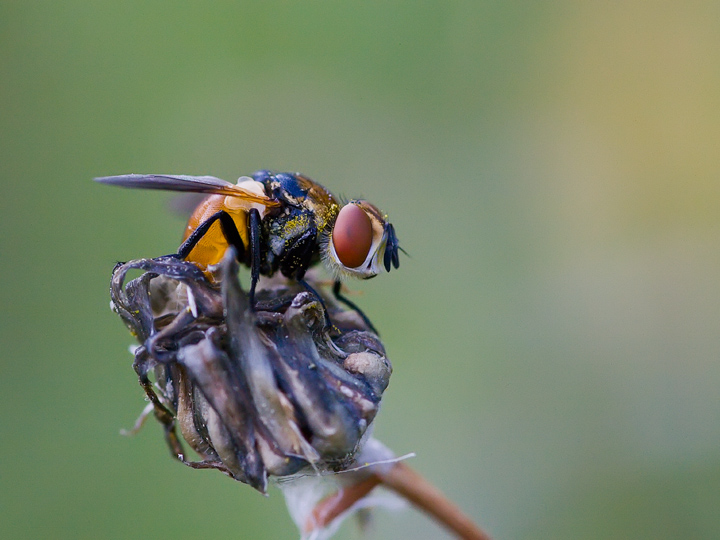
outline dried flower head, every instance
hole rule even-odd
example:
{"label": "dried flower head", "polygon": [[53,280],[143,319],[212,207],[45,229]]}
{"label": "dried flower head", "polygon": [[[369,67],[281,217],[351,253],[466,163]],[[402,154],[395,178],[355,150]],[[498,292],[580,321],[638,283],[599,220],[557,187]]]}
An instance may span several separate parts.
{"label": "dried flower head", "polygon": [[[258,291],[258,305],[252,310],[237,278],[237,265],[231,249],[221,264],[221,287],[212,286],[195,265],[173,258],[143,259],[119,265],[114,269],[111,290],[113,306],[141,344],[135,350],[134,367],[160,421],[175,457],[196,468],[215,468],[265,493],[268,476],[288,476],[308,467],[317,471],[340,471],[352,465],[368,428],[374,418],[392,370],[379,338],[365,327],[362,318],[332,304],[334,326],[327,325],[325,306],[312,294],[292,283],[268,283]],[[187,461],[177,431],[182,437],[203,460]],[[144,271],[141,276],[125,284],[127,274],[132,268]]]}

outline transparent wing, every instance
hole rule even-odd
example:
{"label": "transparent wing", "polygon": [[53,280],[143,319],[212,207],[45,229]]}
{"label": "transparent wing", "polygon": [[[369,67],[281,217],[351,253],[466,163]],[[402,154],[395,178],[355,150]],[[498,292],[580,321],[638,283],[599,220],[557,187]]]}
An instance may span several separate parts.
{"label": "transparent wing", "polygon": [[279,202],[274,199],[256,194],[224,180],[210,176],[164,175],[151,175],[130,174],[115,176],[100,177],[93,179],[97,182],[129,188],[149,189],[210,194],[218,194],[237,197],[250,202],[262,204],[266,206],[278,206]]}

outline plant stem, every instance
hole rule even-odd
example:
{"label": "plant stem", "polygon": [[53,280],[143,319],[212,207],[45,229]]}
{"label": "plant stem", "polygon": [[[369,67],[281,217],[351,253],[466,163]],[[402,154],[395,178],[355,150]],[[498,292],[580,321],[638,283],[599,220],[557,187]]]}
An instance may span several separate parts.
{"label": "plant stem", "polygon": [[344,488],[320,501],[316,506],[306,524],[306,532],[327,526],[341,514],[351,508],[353,504],[364,497],[377,485],[383,485],[401,496],[451,531],[461,540],[491,540],[490,536],[481,529],[439,490],[410,467],[401,462],[395,464],[387,470],[374,472],[371,476],[351,486]]}

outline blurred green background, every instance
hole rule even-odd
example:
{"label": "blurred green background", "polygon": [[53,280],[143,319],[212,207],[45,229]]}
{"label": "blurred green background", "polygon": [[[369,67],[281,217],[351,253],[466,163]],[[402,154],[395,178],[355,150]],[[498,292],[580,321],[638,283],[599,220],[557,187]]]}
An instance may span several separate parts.
{"label": "blurred green background", "polygon": [[[403,258],[400,270],[360,285],[360,303],[381,331],[395,369],[375,434],[399,454],[415,451],[412,463],[498,539],[720,538],[720,146],[720,4],[716,2],[281,2],[4,2],[0,3],[1,340],[0,536],[4,538],[216,538],[279,539],[297,537],[277,489],[267,499],[215,472],[190,470],[169,459],[158,425],[151,423],[134,439],[119,436],[145,405],[126,350],[131,338],[108,306],[109,275],[115,261],[169,253],[178,246],[184,220],[168,212],[168,194],[115,189],[90,182],[93,176],[138,172],[209,174],[231,180],[260,168],[303,171],[338,194],[366,197],[388,212],[410,257]],[[435,539],[448,536],[418,512],[377,512],[375,538]],[[337,538],[359,538],[353,523],[347,523]]]}

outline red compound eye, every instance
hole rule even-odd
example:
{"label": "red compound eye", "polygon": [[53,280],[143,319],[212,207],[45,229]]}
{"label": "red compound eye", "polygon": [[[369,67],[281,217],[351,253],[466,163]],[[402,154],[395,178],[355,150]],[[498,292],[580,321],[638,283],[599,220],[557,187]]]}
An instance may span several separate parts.
{"label": "red compound eye", "polygon": [[348,204],[340,210],[333,230],[332,239],[336,254],[343,265],[349,268],[356,268],[364,262],[371,248],[373,237],[372,225],[367,214],[355,204]]}

